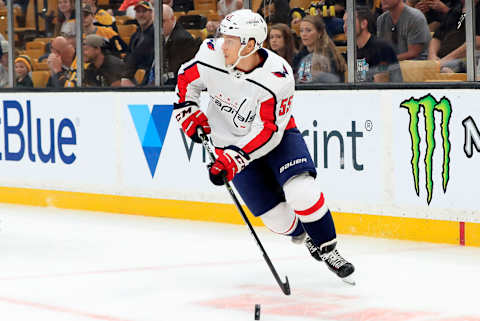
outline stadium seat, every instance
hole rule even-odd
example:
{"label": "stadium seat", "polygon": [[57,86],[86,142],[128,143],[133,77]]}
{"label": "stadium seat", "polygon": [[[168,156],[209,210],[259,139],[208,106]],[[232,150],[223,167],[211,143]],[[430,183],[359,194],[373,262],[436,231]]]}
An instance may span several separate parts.
{"label": "stadium seat", "polygon": [[34,84],[34,88],[45,88],[48,81],[50,75],[49,71],[32,71],[32,80]]}
{"label": "stadium seat", "polygon": [[45,42],[41,41],[29,41],[31,42],[27,42],[25,47],[27,51],[28,50],[40,50],[43,54],[45,51],[45,46],[46,46]]}
{"label": "stadium seat", "polygon": [[404,83],[405,82],[424,82],[428,79],[435,78],[436,75],[440,74],[440,65],[438,61],[430,60],[404,60],[399,62]]}
{"label": "stadium seat", "polygon": [[38,62],[35,58],[33,61],[33,69],[36,71],[48,71],[49,69],[48,64],[45,59],[45,62]]}
{"label": "stadium seat", "polygon": [[467,74],[465,73],[438,73],[440,74],[438,74],[433,75],[424,81],[428,82],[446,82],[467,81]]}
{"label": "stadium seat", "polygon": [[217,1],[215,0],[194,0],[194,9],[197,10],[212,10],[216,12],[217,10]]}
{"label": "stadium seat", "polygon": [[131,36],[136,32],[137,28],[137,26],[133,24],[128,24],[126,25],[117,25],[119,35],[126,43],[128,45],[130,41]]}
{"label": "stadium seat", "polygon": [[142,69],[138,69],[135,73],[134,77],[138,85],[142,84],[144,78],[146,73],[146,70]]}
{"label": "stadium seat", "polygon": [[123,16],[115,16],[115,20],[117,24],[118,25],[122,25],[126,23],[126,22],[130,20],[135,20],[130,17],[125,15]]}

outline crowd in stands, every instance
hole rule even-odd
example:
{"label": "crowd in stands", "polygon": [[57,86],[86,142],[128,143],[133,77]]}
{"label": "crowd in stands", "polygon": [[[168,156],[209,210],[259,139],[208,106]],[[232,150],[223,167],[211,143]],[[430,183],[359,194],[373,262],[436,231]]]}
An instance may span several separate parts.
{"label": "crowd in stands", "polygon": [[[405,77],[408,73],[406,61],[427,61],[438,68],[433,76],[424,78],[434,81],[440,73],[460,75],[454,79],[463,79],[466,69],[465,0],[356,0],[355,24],[356,46],[355,79],[359,82],[395,82],[410,81]],[[152,0],[99,0],[81,0],[84,68],[83,86],[91,87],[138,86],[155,86],[155,75],[154,6]],[[282,56],[293,67],[297,84],[318,83],[341,83],[346,81],[347,75],[346,51],[347,17],[345,0],[253,0],[253,8],[264,17],[269,26],[268,38],[264,46]],[[26,44],[23,38],[16,35],[14,53],[15,87],[42,87],[59,88],[80,86],[77,78],[75,0],[50,0],[56,7],[48,9],[55,22],[52,30],[44,30],[43,36],[29,41],[30,45]],[[192,59],[205,37],[216,37],[216,30],[220,21],[231,12],[243,7],[243,0],[162,0],[163,9],[161,44],[163,48],[162,83],[169,85],[176,85],[177,73],[182,63]],[[8,87],[8,44],[5,33],[0,34],[0,87]],[[475,17],[475,32],[477,49],[480,45],[480,11],[479,0],[474,0],[477,13]],[[25,18],[29,4],[28,0],[15,0],[14,5],[19,8],[19,16]],[[29,51],[28,47],[41,49],[39,54]],[[0,11],[6,3],[0,0]],[[35,46],[33,42],[44,45]]]}

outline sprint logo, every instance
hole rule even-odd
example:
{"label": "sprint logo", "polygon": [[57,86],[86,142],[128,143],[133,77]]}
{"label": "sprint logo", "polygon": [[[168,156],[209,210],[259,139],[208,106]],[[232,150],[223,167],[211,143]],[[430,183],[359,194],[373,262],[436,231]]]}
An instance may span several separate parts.
{"label": "sprint logo", "polygon": [[128,105],[129,110],[139,138],[152,178],[154,177],[156,169],[170,121],[173,108],[173,105],[154,105],[152,108],[151,113],[148,105],[138,104],[140,105]]}
{"label": "sprint logo", "polygon": [[450,167],[450,152],[451,148],[449,127],[452,111],[450,102],[447,98],[443,97],[440,101],[436,101],[433,95],[429,94],[419,99],[411,98],[402,102],[399,107],[407,109],[410,117],[409,126],[409,132],[411,137],[412,149],[412,156],[411,163],[416,194],[420,196],[419,181],[419,177],[420,169],[419,165],[420,155],[420,146],[421,136],[418,129],[419,119],[419,115],[422,109],[425,121],[425,132],[426,150],[424,159],[426,180],[427,200],[428,206],[432,200],[433,190],[433,184],[432,171],[433,167],[432,160],[434,151],[436,144],[434,135],[435,129],[435,119],[436,115],[441,115],[441,123],[440,128],[442,139],[443,156],[442,175],[443,190],[445,194],[446,192],[449,179]]}

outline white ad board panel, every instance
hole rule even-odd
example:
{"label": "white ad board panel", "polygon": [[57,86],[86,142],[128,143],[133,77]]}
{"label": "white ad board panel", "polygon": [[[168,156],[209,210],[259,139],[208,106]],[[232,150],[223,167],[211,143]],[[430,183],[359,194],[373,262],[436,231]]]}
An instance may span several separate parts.
{"label": "white ad board panel", "polygon": [[44,94],[32,93],[16,94],[4,93],[0,105],[1,128],[0,133],[0,167],[1,185],[6,186],[26,187],[63,190],[75,190],[110,193],[115,189],[118,174],[116,170],[117,155],[115,149],[116,136],[115,105],[103,98],[104,94],[88,93],[78,94],[66,93]]}

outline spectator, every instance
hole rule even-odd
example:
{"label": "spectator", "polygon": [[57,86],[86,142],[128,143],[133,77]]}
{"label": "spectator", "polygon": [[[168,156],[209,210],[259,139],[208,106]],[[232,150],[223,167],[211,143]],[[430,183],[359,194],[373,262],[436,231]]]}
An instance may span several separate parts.
{"label": "spectator", "polygon": [[86,36],[84,43],[84,51],[85,59],[89,64],[85,71],[85,85],[92,87],[116,87],[121,85],[121,80],[124,76],[123,73],[125,69],[124,62],[119,58],[109,53],[109,43],[99,35],[91,34]]}
{"label": "spectator", "polygon": [[[451,9],[447,14],[439,27],[435,32],[429,47],[429,59],[435,60],[439,61],[442,67],[442,71],[447,72],[466,72],[466,68],[464,58],[466,57],[465,18],[466,9],[465,6],[465,0],[461,0],[461,2]],[[475,0],[475,10],[476,43],[480,45],[480,8],[478,0]]]}
{"label": "spectator", "polygon": [[207,32],[210,34],[215,34],[221,20],[227,16],[230,13],[236,10],[242,9],[243,7],[243,0],[219,0],[217,3],[217,12],[220,18],[220,21],[208,21],[208,22],[206,26]]}
{"label": "spectator", "polygon": [[[177,83],[177,74],[180,67],[183,63],[193,58],[202,42],[201,39],[194,39],[189,32],[185,30],[181,24],[177,23],[172,8],[164,4],[163,7],[163,24],[162,29],[164,42],[163,61],[163,80],[164,84],[173,85]],[[155,67],[153,63],[146,76],[146,83],[153,86],[155,76],[154,71]]]}
{"label": "spectator", "polygon": [[[324,80],[330,82],[334,80],[337,82],[344,81],[344,74],[346,70],[346,64],[344,59],[337,51],[333,42],[327,34],[324,23],[321,17],[317,16],[305,16],[300,23],[300,34],[302,42],[302,46],[299,52],[294,58],[293,63],[293,67],[295,74],[296,81],[302,83],[315,81],[312,74],[312,62],[313,58],[318,62],[315,66],[320,67],[326,67],[322,70],[316,69],[316,73],[323,72],[321,76],[325,75]],[[321,78],[316,80],[321,83]],[[329,61],[327,64],[321,62]],[[313,57],[319,55],[323,57]]]}
{"label": "spectator", "polygon": [[186,31],[180,23],[176,23],[176,20],[172,8],[166,5],[163,5],[163,23],[162,30],[164,39],[164,46],[163,67],[165,84],[176,84],[177,80],[177,74],[180,67],[183,63],[193,58],[201,43],[201,40],[195,40],[188,31]]}
{"label": "spectator", "polygon": [[383,39],[391,44],[395,50],[398,60],[423,60],[427,58],[428,51],[428,47],[431,37],[425,16],[417,9],[408,6],[404,4],[403,0],[381,0],[382,7],[385,11],[382,15],[377,18],[377,35],[379,39]]}
{"label": "spectator", "polygon": [[55,25],[54,34],[55,36],[59,36],[61,32],[65,32],[69,29],[74,28],[75,14],[74,5],[74,0],[58,0],[58,12],[57,21]]}
{"label": "spectator", "polygon": [[92,34],[96,34],[106,39],[112,53],[118,56],[120,56],[127,53],[128,49],[127,45],[113,29],[94,25],[94,19],[93,12],[92,8],[88,5],[83,5],[82,9],[83,17],[83,32],[87,35]]}
{"label": "spectator", "polygon": [[134,83],[130,80],[134,78],[136,70],[140,69],[149,70],[152,65],[154,57],[154,38],[153,15],[153,7],[151,3],[147,1],[139,1],[135,7],[136,19],[139,25],[139,29],[132,36],[130,41],[129,52],[125,58],[126,68],[125,79],[122,80],[122,86],[134,86]]}
{"label": "spectator", "polygon": [[[355,29],[357,47],[356,64],[357,82],[402,82],[403,80],[400,67],[395,52],[389,43],[382,40],[375,39],[373,35],[375,32],[375,22],[373,13],[365,6],[363,7],[359,6],[356,10],[356,31]],[[344,30],[347,34],[346,12],[344,18]]]}
{"label": "spectator", "polygon": [[419,10],[426,16],[428,26],[431,31],[435,31],[439,26],[441,22],[450,9],[451,6],[455,4],[459,0],[407,0],[406,4]]}
{"label": "spectator", "polygon": [[48,57],[47,61],[50,72],[50,77],[47,83],[47,87],[52,88],[75,87],[77,86],[76,63],[76,55],[74,47],[70,44],[67,41],[64,37],[60,36],[52,40],[51,49],[51,53]]}
{"label": "spectator", "polygon": [[106,11],[97,7],[97,0],[82,0],[82,4],[84,5],[88,5],[91,7],[94,14],[94,24],[98,26],[107,27],[111,28],[118,33],[118,29],[116,25],[115,18]]}
{"label": "spectator", "polygon": [[282,57],[292,66],[293,64],[293,57],[296,55],[297,51],[295,47],[295,44],[291,29],[285,24],[279,23],[271,26],[270,31],[267,38],[267,48],[273,51]]}
{"label": "spectator", "polygon": [[29,56],[25,55],[19,55],[15,60],[15,65],[16,83],[15,87],[20,88],[33,88],[34,86],[31,76],[32,68],[32,63]]}
{"label": "spectator", "polygon": [[8,66],[8,42],[5,40],[1,40],[0,43],[0,88],[4,88],[9,87]]}
{"label": "spectator", "polygon": [[136,4],[137,4],[139,0],[124,0],[117,11],[124,11],[126,16],[130,17],[131,19],[135,19],[135,12],[134,8]]}
{"label": "spectator", "polygon": [[262,1],[259,8],[257,12],[264,17],[267,24],[271,24],[282,23],[289,25],[290,23],[290,6],[288,0],[269,0],[265,1]]}

